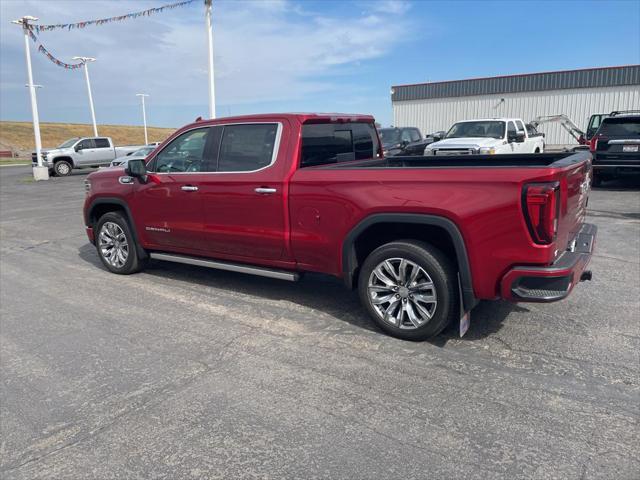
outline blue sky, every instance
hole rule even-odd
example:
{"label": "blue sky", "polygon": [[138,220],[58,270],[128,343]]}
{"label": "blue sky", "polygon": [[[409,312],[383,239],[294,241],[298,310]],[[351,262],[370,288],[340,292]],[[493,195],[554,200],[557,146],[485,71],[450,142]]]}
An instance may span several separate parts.
{"label": "blue sky", "polygon": [[[214,0],[214,23],[218,116],[273,111],[329,111],[371,113],[385,126],[392,121],[390,89],[392,85],[496,75],[640,63],[640,0],[606,1],[410,1]],[[40,33],[40,41],[57,57],[68,62],[74,54],[99,58],[90,68],[97,119],[102,124],[141,124],[140,108],[135,92],[147,92],[149,125],[178,127],[208,112],[204,7],[200,0],[191,5],[151,17],[78,30]],[[112,16],[163,5],[173,0],[1,0],[0,5],[0,120],[30,120],[22,31],[8,22],[23,15],[38,16],[41,23],[65,23]],[[35,82],[45,87],[37,92],[41,121],[89,123],[90,117],[82,72],[60,69],[31,47]]]}

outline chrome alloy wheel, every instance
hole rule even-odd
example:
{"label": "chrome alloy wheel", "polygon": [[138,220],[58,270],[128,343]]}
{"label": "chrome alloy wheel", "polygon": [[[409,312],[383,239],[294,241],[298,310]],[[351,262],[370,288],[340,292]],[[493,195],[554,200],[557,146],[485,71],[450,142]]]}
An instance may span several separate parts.
{"label": "chrome alloy wheel", "polygon": [[123,230],[117,223],[111,222],[105,222],[102,226],[99,233],[99,248],[102,256],[107,263],[116,268],[122,268],[125,264],[129,255],[129,246]]}
{"label": "chrome alloy wheel", "polygon": [[427,323],[434,315],[437,305],[437,295],[434,283],[424,269],[412,261],[402,258],[390,258],[378,264],[369,277],[368,285],[369,301],[380,318],[398,328],[405,329],[416,329]]}
{"label": "chrome alloy wheel", "polygon": [[65,176],[69,174],[71,170],[68,164],[64,163],[58,163],[60,164],[56,164],[56,169],[57,173],[63,176]]}

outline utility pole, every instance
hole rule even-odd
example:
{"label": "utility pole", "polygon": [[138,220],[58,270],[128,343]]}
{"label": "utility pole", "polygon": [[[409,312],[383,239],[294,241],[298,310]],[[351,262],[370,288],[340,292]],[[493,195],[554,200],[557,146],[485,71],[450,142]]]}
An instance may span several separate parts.
{"label": "utility pole", "polygon": [[212,120],[216,118],[215,88],[214,69],[213,36],[212,21],[212,0],[205,0],[205,10],[208,45],[208,76],[209,84],[208,82],[209,100],[209,116]]}
{"label": "utility pole", "polygon": [[146,120],[145,98],[146,97],[150,96],[147,94],[139,93],[135,95],[139,97],[140,97],[142,102],[142,106],[143,120],[144,129],[145,145],[148,145],[147,125]]}
{"label": "utility pole", "polygon": [[95,62],[97,59],[90,57],[84,57],[76,56],[71,58],[74,60],[78,60],[82,62],[85,75],[86,83],[87,87],[91,113],[94,135],[96,137],[98,136],[98,132],[97,127],[94,106],[90,82],[88,68],[88,62]]}
{"label": "utility pole", "polygon": [[15,24],[21,25],[23,29],[25,46],[25,56],[27,68],[28,82],[27,86],[30,92],[31,107],[35,141],[37,165],[33,167],[33,176],[36,181],[49,179],[48,166],[43,164],[41,139],[38,110],[37,106],[36,91],[37,86],[34,84],[30,54],[29,40],[29,21],[38,21],[38,18],[31,16],[25,16],[11,22]]}

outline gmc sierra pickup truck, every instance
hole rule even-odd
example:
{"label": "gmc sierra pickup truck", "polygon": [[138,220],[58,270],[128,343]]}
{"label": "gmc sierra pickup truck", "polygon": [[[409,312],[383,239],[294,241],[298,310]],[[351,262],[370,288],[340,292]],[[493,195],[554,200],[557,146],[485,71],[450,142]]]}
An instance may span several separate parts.
{"label": "gmc sierra pickup truck", "polygon": [[597,228],[584,222],[591,177],[590,152],[568,154],[383,157],[373,117],[362,115],[324,114],[275,114],[224,118],[193,123],[177,131],[144,160],[131,160],[125,169],[116,167],[95,172],[87,176],[84,215],[87,233],[106,269],[118,274],[137,273],[149,259],[177,262],[294,281],[304,272],[319,272],[341,278],[348,288],[357,288],[362,304],[372,318],[385,332],[404,339],[421,340],[437,334],[453,320],[467,324],[468,314],[480,299],[506,299],[517,302],[549,302],[565,298],[579,281],[590,278],[588,267]]}

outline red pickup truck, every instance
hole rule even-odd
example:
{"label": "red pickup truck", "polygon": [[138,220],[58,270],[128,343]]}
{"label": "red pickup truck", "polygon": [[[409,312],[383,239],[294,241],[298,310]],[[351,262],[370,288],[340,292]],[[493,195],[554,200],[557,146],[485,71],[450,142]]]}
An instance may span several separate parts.
{"label": "red pickup truck", "polygon": [[84,216],[87,234],[108,271],[126,275],[140,270],[149,258],[184,263],[296,281],[303,272],[318,272],[340,277],[349,288],[357,288],[364,307],[383,331],[400,338],[417,340],[431,337],[472,309],[480,299],[506,299],[518,302],[546,302],[564,299],[579,281],[591,278],[587,270],[597,230],[584,222],[591,177],[590,152],[491,156],[399,157],[384,158],[372,116],[329,114],[265,114],[195,122],[177,131],[144,160],[130,161],[126,170],[119,167],[104,169],[87,176]]}

